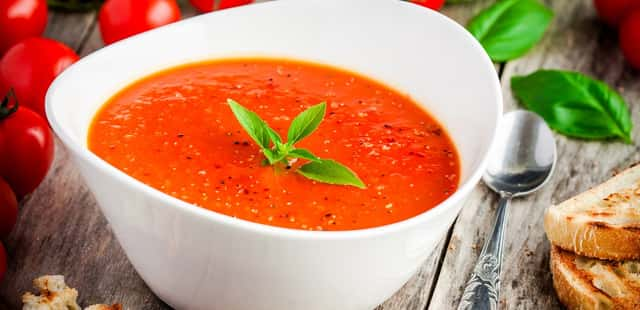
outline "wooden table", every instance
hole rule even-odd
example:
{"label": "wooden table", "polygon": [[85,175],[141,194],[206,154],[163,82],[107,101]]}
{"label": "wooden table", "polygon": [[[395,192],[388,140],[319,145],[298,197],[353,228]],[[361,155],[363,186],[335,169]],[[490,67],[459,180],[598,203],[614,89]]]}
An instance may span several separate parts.
{"label": "wooden table", "polygon": [[[31,288],[31,279],[44,274],[64,274],[71,285],[81,291],[79,300],[82,305],[105,302],[120,302],[128,309],[166,309],[170,308],[153,295],[131,266],[75,168],[70,162],[67,152],[58,141],[55,163],[48,177],[35,193],[23,201],[16,229],[5,242],[9,255],[9,269],[5,279],[0,285],[0,309],[20,309],[20,295]],[[559,154],[558,166],[552,181],[535,195],[514,201],[510,213],[502,278],[501,309],[551,309],[560,307],[552,287],[548,262],[549,243],[543,233],[542,216],[545,208],[552,203],[561,201],[606,179],[615,171],[640,160],[639,147],[618,142],[587,142],[556,135]],[[509,81],[512,76],[531,72],[539,68],[557,68],[579,71],[604,80],[622,93],[629,104],[636,124],[640,124],[640,72],[631,70],[625,63],[618,48],[616,31],[606,29],[597,19],[590,0],[543,1],[557,14],[543,41],[524,57],[507,63],[496,64],[497,73],[501,78],[507,111],[518,108],[511,94]],[[477,186],[448,234],[414,277],[399,292],[377,309],[432,309],[437,310],[455,308],[469,274],[494,221],[496,197],[482,184]],[[102,46],[95,13],[66,13],[52,12],[50,16],[46,35],[66,43],[83,56]],[[477,0],[469,4],[449,5],[442,12],[462,24],[493,1]],[[186,18],[196,13],[187,4],[181,3]],[[640,130],[635,129],[635,141],[640,141]]]}

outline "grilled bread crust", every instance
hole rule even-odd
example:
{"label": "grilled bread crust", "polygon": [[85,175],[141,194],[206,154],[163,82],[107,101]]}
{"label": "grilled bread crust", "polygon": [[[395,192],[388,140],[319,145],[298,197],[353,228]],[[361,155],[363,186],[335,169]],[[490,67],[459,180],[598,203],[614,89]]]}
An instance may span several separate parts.
{"label": "grilled bread crust", "polygon": [[581,255],[596,258],[617,260],[640,259],[640,165],[636,165],[618,174],[608,181],[557,205],[552,206],[546,210],[544,218],[544,227],[548,237],[552,244]]}
{"label": "grilled bread crust", "polygon": [[640,309],[640,261],[609,261],[594,259],[576,255],[570,252],[563,250],[558,247],[552,246],[550,258],[550,262],[554,286],[559,299],[568,309],[595,310],[609,309],[620,310]]}

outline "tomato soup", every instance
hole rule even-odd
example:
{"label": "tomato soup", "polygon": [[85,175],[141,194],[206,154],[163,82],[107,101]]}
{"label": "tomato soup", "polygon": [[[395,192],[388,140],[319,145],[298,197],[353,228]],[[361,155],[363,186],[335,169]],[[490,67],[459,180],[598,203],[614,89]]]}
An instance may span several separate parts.
{"label": "tomato soup", "polygon": [[[460,170],[459,160],[455,147],[443,127],[408,96],[361,75],[327,66],[281,59],[229,59],[190,64],[163,71],[135,82],[111,98],[97,114],[89,131],[88,140],[90,150],[109,163],[131,176],[165,193],[205,209],[249,221],[281,227],[310,230],[350,230],[376,227],[404,220],[429,210],[447,198],[457,189]],[[316,131],[296,145],[311,151],[319,157],[337,160],[355,172],[366,185],[366,189],[314,182],[292,171],[262,165],[263,157],[260,149],[243,129],[226,103],[229,97],[256,113],[284,138],[293,118],[311,105],[326,101],[326,116]]]}

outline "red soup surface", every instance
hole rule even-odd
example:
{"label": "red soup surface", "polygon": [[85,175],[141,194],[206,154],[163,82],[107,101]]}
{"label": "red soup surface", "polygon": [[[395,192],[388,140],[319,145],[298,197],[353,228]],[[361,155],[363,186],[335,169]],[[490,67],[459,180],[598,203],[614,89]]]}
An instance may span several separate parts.
{"label": "red soup surface", "polygon": [[[167,194],[206,209],[253,222],[282,227],[311,230],[350,230],[376,227],[408,219],[426,211],[443,201],[457,189],[460,169],[456,149],[442,126],[407,96],[361,75],[331,67],[304,62],[276,59],[230,59],[185,65],[160,72],[133,83],[110,99],[96,115],[89,133],[88,141],[90,150],[109,163],[133,177]],[[328,103],[326,115],[316,132],[297,144],[321,157],[334,159],[351,168],[366,183],[367,189],[314,182],[294,172],[261,165],[263,156],[259,148],[242,128],[225,102],[229,97],[255,112],[284,137],[292,119],[309,106],[323,102]]]}

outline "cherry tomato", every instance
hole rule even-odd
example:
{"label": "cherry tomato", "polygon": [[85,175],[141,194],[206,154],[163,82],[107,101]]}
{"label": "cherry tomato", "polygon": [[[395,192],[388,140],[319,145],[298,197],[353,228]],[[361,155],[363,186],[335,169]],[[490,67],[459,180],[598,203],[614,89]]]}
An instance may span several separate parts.
{"label": "cherry tomato", "polygon": [[40,38],[29,38],[11,47],[0,61],[0,97],[7,93],[9,89],[13,88],[20,103],[23,107],[27,107],[41,115],[45,119],[44,105],[45,95],[53,79],[70,65],[77,61],[78,57],[74,51],[62,43],[50,39]]}
{"label": "cherry tomato", "polygon": [[18,199],[31,192],[39,185],[46,175],[52,163],[54,152],[53,137],[47,123],[41,116],[27,108],[21,106],[10,96],[6,96],[0,106],[0,151],[0,176],[11,186]]}
{"label": "cherry tomato", "polygon": [[17,218],[18,210],[18,206],[17,199],[14,193],[10,187],[4,179],[0,178],[0,238],[5,237],[10,233],[15,225]]}
{"label": "cherry tomato", "polygon": [[253,0],[189,0],[192,5],[200,12],[208,12],[230,8],[239,6],[253,3]]}
{"label": "cherry tomato", "polygon": [[175,0],[107,0],[100,10],[99,17],[99,23],[103,41],[108,44],[118,41],[133,35],[180,20],[180,10]]}
{"label": "cherry tomato", "polygon": [[30,37],[39,36],[44,32],[47,21],[47,5],[45,0],[0,0],[0,57],[12,46],[26,38]]}
{"label": "cherry tomato", "polygon": [[640,9],[637,9],[628,15],[620,25],[619,36],[620,45],[624,55],[628,62],[635,68],[640,70]]}
{"label": "cherry tomato", "polygon": [[4,248],[4,247],[0,241],[0,283],[4,277],[5,272],[6,274],[7,266],[6,252]]}
{"label": "cherry tomato", "polygon": [[411,0],[409,1],[418,5],[433,9],[434,10],[440,10],[444,4],[446,0]]}
{"label": "cherry tomato", "polygon": [[640,8],[640,0],[594,0],[594,4],[599,16],[603,20],[609,25],[613,27],[617,27],[623,19],[625,15],[632,11],[635,8]]}

